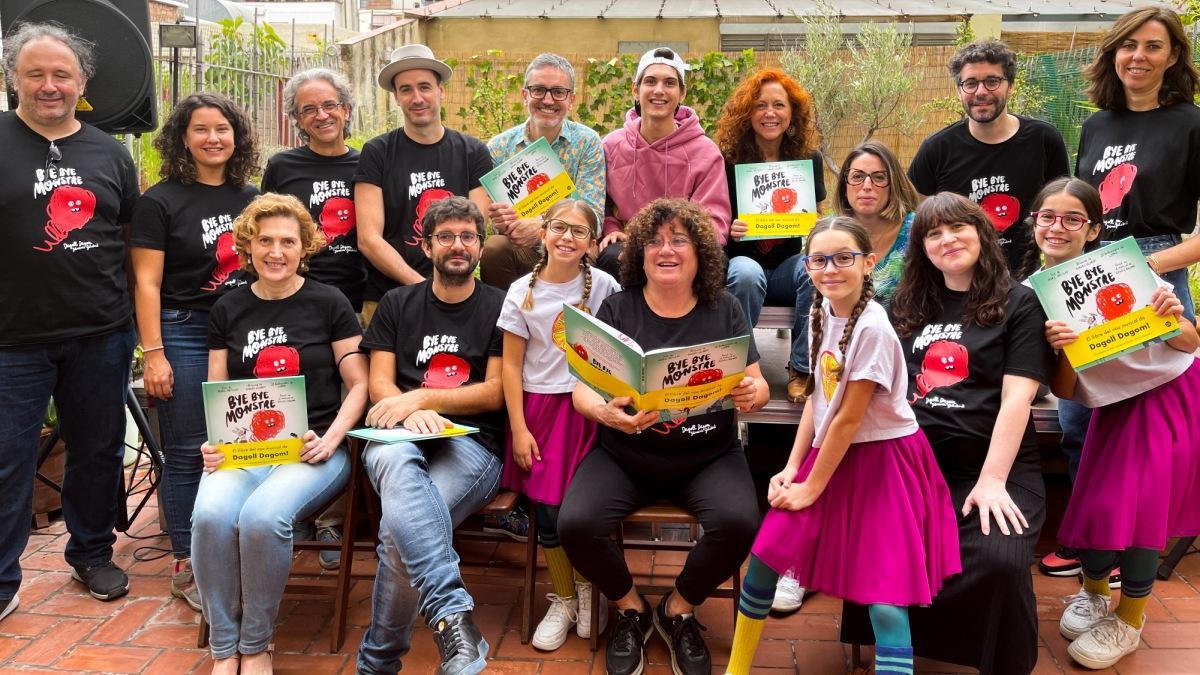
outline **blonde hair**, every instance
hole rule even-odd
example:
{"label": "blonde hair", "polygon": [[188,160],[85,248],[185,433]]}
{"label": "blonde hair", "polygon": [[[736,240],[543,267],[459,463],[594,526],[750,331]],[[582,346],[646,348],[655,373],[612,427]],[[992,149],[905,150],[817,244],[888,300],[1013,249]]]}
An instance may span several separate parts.
{"label": "blonde hair", "polygon": [[[589,204],[581,200],[569,199],[563,199],[552,206],[542,215],[542,227],[544,231],[548,226],[549,222],[559,214],[569,209],[583,216],[587,222],[591,233],[590,240],[594,240],[599,226],[599,221],[595,212]],[[528,288],[520,309],[528,311],[533,309],[534,304],[533,289],[540,274],[548,262],[548,249],[543,245],[541,257],[532,270]],[[590,295],[592,279],[588,255],[585,251],[579,262],[580,271],[584,276],[584,285],[581,299],[577,306],[584,307]]]}
{"label": "blonde hair", "polygon": [[235,245],[242,269],[253,273],[254,271],[249,249],[251,241],[259,234],[259,221],[264,218],[279,216],[292,218],[298,223],[302,250],[299,272],[307,271],[307,263],[326,243],[325,237],[318,229],[309,212],[295,196],[267,193],[255,198],[234,221],[233,230]]}

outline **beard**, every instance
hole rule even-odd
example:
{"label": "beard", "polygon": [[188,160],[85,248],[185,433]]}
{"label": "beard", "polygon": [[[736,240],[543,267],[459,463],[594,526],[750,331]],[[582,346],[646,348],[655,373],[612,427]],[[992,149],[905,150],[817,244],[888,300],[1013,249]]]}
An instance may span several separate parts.
{"label": "beard", "polygon": [[968,103],[963,102],[963,107],[965,112],[968,117],[977,123],[984,124],[989,123],[1000,117],[1006,112],[1007,102],[1007,97],[998,96],[993,94],[991,97],[993,99],[991,112],[986,112],[976,108]]}
{"label": "beard", "polygon": [[463,260],[456,256],[447,255],[434,260],[434,267],[442,284],[449,287],[458,287],[467,284],[473,277],[478,261],[468,255],[465,259],[468,263],[464,271],[451,268],[451,261]]}

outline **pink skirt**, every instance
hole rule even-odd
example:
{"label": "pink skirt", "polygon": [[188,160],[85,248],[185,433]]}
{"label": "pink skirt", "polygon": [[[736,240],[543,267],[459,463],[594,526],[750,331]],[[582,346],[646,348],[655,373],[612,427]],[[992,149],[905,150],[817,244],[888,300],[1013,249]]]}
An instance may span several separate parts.
{"label": "pink skirt", "polygon": [[[808,508],[798,511],[771,509],[765,517],[753,548],[754,555],[779,574],[790,571],[801,586],[860,604],[929,605],[947,578],[961,571],[957,522],[947,486],[924,434],[920,430],[907,437],[851,445],[821,496]],[[820,449],[812,449],[794,479],[801,482],[812,469]]]}
{"label": "pink skirt", "polygon": [[1200,535],[1200,363],[1194,363],[1177,378],[1139,396],[1095,409],[1086,435],[1077,478],[1057,537],[1062,544],[1075,548],[1120,551],[1133,546],[1161,550],[1169,537]]}
{"label": "pink skirt", "polygon": [[521,469],[513,458],[512,438],[511,431],[506,431],[506,452],[501,483],[505,488],[526,494],[533,501],[552,506],[559,506],[578,465],[595,444],[597,436],[597,425],[574,410],[571,393],[547,394],[523,392],[523,407],[526,424],[536,441],[541,457],[540,461],[533,459],[530,472]]}

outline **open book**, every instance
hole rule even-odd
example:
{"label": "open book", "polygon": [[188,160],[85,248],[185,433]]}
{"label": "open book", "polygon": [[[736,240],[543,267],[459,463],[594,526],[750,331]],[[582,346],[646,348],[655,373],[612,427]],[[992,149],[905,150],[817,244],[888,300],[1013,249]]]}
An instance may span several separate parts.
{"label": "open book", "polygon": [[414,442],[423,440],[464,435],[479,432],[478,428],[465,425],[448,424],[442,432],[425,434],[410,431],[402,427],[398,427],[390,429],[383,429],[371,427],[365,427],[349,431],[348,435],[357,438],[384,443]]}

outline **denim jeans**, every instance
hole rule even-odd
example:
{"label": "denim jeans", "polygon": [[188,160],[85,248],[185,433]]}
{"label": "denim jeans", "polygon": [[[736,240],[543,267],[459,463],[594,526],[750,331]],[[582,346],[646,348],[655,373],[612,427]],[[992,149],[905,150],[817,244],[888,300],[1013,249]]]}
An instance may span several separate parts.
{"label": "denim jeans", "polygon": [[[1183,305],[1185,317],[1194,323],[1196,316],[1194,298],[1192,298],[1188,282],[1187,267],[1158,275],[1174,286],[1173,290]],[[1136,240],[1143,254],[1148,255],[1171,247],[1181,243],[1182,239],[1179,235],[1159,235],[1150,237],[1140,238]]]}
{"label": "denim jeans", "polygon": [[61,499],[64,518],[70,536],[65,548],[65,560],[74,567],[91,567],[112,559],[126,423],[125,407],[134,342],[132,325],[110,333],[23,348],[0,349],[0,495],[0,606],[17,593],[21,582],[20,558],[27,542],[30,528],[37,448],[48,403],[53,394],[57,409],[60,433],[67,449]]}
{"label": "denim jeans", "polygon": [[166,357],[172,368],[174,379],[171,399],[153,399],[159,420],[165,463],[160,488],[172,549],[176,558],[188,558],[191,550],[191,517],[203,466],[200,448],[207,436],[203,409],[202,384],[207,378],[208,353],[207,340],[209,312],[193,310],[163,309],[161,313],[161,331]]}
{"label": "denim jeans", "polygon": [[364,466],[383,503],[377,552],[379,563],[373,591],[371,624],[362,639],[358,660],[359,673],[397,673],[401,658],[410,650],[412,630],[418,611],[430,625],[451,614],[473,609],[474,604],[459,574],[459,558],[452,545],[452,529],[488,503],[497,492],[502,461],[472,438],[462,436],[416,443],[369,444],[364,452]]}
{"label": "denim jeans", "polygon": [[329,460],[318,464],[300,463],[213,471],[201,478],[192,518],[192,540],[195,545],[192,567],[210,627],[210,646],[213,659],[227,658],[237,653],[252,654],[267,650],[273,635],[276,617],[292,561],[293,523],[310,516],[343,488],[349,473],[348,455],[344,444]]}
{"label": "denim jeans", "polygon": [[758,262],[748,256],[737,256],[729,260],[727,275],[727,289],[738,301],[751,326],[756,325],[764,305],[779,306],[794,306],[795,317],[791,335],[792,341],[790,364],[797,371],[805,374],[809,372],[808,341],[808,319],[812,304],[812,287],[811,280],[801,261],[802,255],[798,254],[788,258],[777,268],[765,271]]}
{"label": "denim jeans", "polygon": [[1071,483],[1075,481],[1080,461],[1085,436],[1091,419],[1092,409],[1068,399],[1058,399],[1058,419],[1062,431],[1061,446],[1062,452],[1068,457],[1068,472]]}

